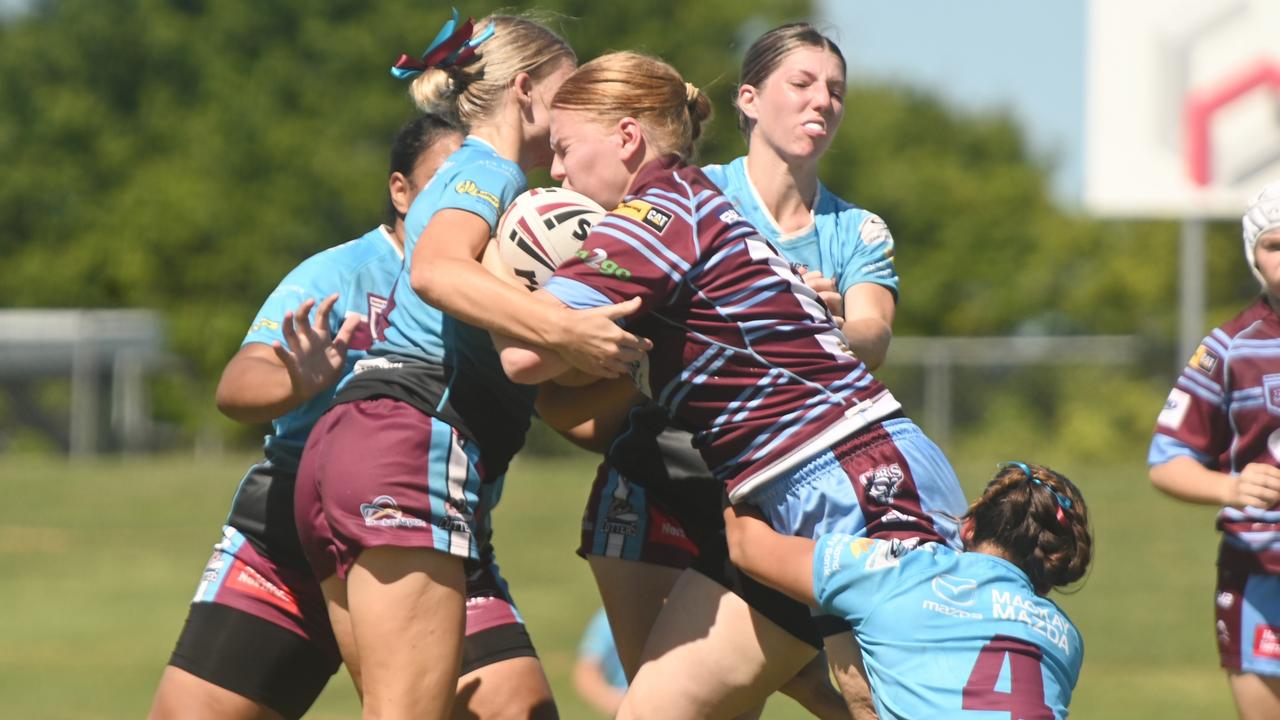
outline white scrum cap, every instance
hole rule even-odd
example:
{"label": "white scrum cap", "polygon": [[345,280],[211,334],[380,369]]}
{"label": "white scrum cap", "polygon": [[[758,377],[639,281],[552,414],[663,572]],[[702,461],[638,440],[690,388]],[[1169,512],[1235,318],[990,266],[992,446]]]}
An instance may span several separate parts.
{"label": "white scrum cap", "polygon": [[1264,186],[1251,201],[1242,219],[1244,250],[1247,263],[1251,271],[1261,284],[1266,284],[1256,265],[1255,252],[1257,241],[1262,235],[1270,231],[1280,229],[1280,179]]}

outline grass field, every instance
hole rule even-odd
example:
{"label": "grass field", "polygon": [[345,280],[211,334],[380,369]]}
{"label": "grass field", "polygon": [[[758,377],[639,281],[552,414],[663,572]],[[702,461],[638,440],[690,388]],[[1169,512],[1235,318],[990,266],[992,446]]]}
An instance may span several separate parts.
{"label": "grass field", "polygon": [[[142,718],[186,612],[186,606],[218,531],[234,486],[252,456],[189,456],[80,462],[0,455],[0,718]],[[1184,506],[1151,491],[1141,464],[1096,469],[1080,463],[1061,467],[1081,485],[1095,520],[1097,562],[1082,591],[1059,599],[1085,637],[1086,660],[1073,705],[1073,717],[1122,719],[1225,718],[1234,716],[1213,646],[1212,595],[1215,543],[1212,509]],[[598,601],[586,565],[571,554],[593,462],[585,457],[560,460],[526,460],[513,468],[496,520],[498,556],[544,660],[564,718],[594,717],[571,691],[569,673],[578,636]],[[358,709],[345,674],[338,675],[309,717],[357,717]],[[987,460],[958,466],[971,497],[991,470]],[[774,699],[766,711],[766,718],[804,717],[788,699]]]}

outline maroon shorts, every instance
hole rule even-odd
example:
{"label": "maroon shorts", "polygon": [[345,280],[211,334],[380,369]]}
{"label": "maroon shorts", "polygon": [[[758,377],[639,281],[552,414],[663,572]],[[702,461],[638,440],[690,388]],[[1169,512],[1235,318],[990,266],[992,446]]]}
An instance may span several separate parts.
{"label": "maroon shorts", "polygon": [[488,537],[488,502],[500,492],[501,478],[483,477],[478,447],[447,424],[395,399],[378,398],[339,404],[322,416],[311,432],[298,471],[294,507],[300,542],[318,579],[336,574],[343,579],[364,548],[383,546],[430,548],[464,558],[477,559]]}
{"label": "maroon shorts", "polygon": [[192,602],[224,605],[268,621],[306,639],[330,662],[335,670],[340,662],[340,656],[330,625],[326,604],[318,583],[308,570],[279,565],[257,552],[241,533],[233,527],[223,526],[223,537],[216,545],[203,573]]}
{"label": "maroon shorts", "polygon": [[1225,669],[1271,677],[1280,677],[1280,575],[1266,572],[1254,555],[1231,547],[1224,541],[1220,548],[1218,562],[1218,578],[1215,594],[1216,631],[1221,665]]}
{"label": "maroon shorts", "polygon": [[[689,568],[699,554],[698,547],[688,534],[676,511],[661,495],[641,486],[634,484],[607,463],[600,463],[584,513],[578,555],[610,557],[659,565],[679,569]],[[714,512],[719,515],[718,502]]]}

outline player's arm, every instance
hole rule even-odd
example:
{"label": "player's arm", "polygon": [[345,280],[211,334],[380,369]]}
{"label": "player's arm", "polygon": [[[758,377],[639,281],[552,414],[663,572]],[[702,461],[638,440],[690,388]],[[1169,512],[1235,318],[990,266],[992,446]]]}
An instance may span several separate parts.
{"label": "player's arm", "polygon": [[603,453],[620,431],[631,408],[645,399],[628,376],[610,380],[602,380],[591,385],[571,387],[552,382],[540,386],[536,407],[540,418],[571,442],[589,451]]}
{"label": "player's arm", "polygon": [[1280,469],[1262,463],[1249,463],[1238,476],[1217,471],[1206,467],[1190,455],[1180,455],[1150,468],[1149,477],[1155,487],[1168,495],[1187,502],[1220,506],[1268,508],[1280,503]]}
{"label": "player's arm", "polygon": [[727,540],[731,562],[757,580],[807,605],[816,605],[813,577],[813,558],[815,542],[811,539],[780,534],[773,529],[754,508],[742,503],[726,507],[724,514]]}
{"label": "player's arm", "polygon": [[231,419],[246,423],[266,422],[286,414],[320,392],[333,386],[342,377],[349,340],[359,323],[358,316],[347,317],[335,335],[330,332],[329,316],[339,296],[335,294],[323,299],[312,320],[311,313],[315,300],[306,300],[294,311],[287,311],[281,324],[284,342],[277,340],[271,344],[251,342],[243,346],[224,368],[215,396],[218,409]]}
{"label": "player's arm", "polygon": [[[414,249],[410,271],[411,286],[424,301],[468,323],[508,337],[525,345],[553,350],[573,366],[600,377],[616,377],[647,348],[646,342],[622,329],[612,320],[633,312],[637,305],[622,303],[622,308],[572,312],[560,303],[547,302],[529,303],[527,293],[494,277],[478,261],[490,237],[490,226],[487,220],[469,211],[445,207],[434,214]],[[510,312],[495,311],[495,307],[517,310]]]}
{"label": "player's arm", "polygon": [[877,369],[885,360],[892,337],[892,327],[896,310],[896,303],[892,291],[876,283],[866,282],[853,285],[846,290],[843,300],[844,319],[841,329],[855,354],[871,370]]}

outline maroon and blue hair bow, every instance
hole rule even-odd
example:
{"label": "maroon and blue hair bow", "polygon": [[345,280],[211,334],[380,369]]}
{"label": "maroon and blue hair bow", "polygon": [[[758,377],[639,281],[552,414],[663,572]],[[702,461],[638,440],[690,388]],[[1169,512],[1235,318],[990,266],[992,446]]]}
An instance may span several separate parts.
{"label": "maroon and blue hair bow", "polygon": [[473,37],[474,19],[468,18],[465,22],[460,24],[458,11],[455,7],[452,11],[452,18],[446,22],[420,58],[402,54],[390,69],[391,75],[401,80],[410,80],[430,68],[446,68],[463,64],[475,56],[477,46],[494,36],[495,29],[492,22],[481,32]]}

